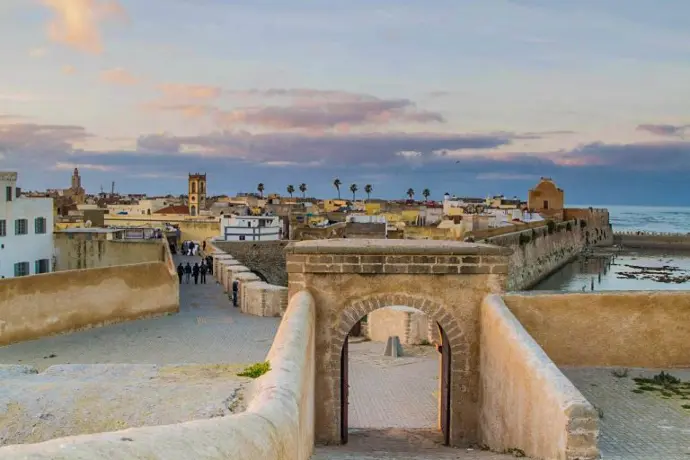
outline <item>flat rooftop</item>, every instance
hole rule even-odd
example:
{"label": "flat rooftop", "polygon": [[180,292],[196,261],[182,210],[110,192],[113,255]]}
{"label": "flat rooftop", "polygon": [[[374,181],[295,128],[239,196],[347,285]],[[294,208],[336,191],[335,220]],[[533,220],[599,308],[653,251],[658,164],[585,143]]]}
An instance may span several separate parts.
{"label": "flat rooftop", "polygon": [[97,227],[90,227],[88,228],[69,228],[61,230],[57,230],[53,233],[111,233],[120,232],[125,229],[117,229]]}

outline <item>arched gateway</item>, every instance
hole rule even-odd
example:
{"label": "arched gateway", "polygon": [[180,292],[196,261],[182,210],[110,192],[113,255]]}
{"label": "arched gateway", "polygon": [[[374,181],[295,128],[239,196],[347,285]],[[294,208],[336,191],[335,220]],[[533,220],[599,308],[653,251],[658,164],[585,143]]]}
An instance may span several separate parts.
{"label": "arched gateway", "polygon": [[439,424],[448,443],[455,446],[478,441],[479,363],[479,342],[478,319],[480,302],[489,292],[502,292],[506,279],[510,249],[487,245],[449,241],[411,240],[382,240],[339,239],[308,241],[291,244],[286,248],[289,296],[305,289],[311,292],[316,302],[316,327],[315,436],[318,443],[335,444],[347,441],[347,337],[353,327],[365,315],[379,308],[396,305],[404,305],[421,310],[440,326],[442,338],[442,374],[439,397],[440,411]]}

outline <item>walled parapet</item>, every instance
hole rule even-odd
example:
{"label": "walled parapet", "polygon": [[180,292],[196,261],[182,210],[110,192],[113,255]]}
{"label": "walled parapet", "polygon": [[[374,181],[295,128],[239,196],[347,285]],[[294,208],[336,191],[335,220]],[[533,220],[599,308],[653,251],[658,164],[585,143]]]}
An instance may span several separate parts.
{"label": "walled parapet", "polygon": [[218,282],[222,284],[221,274],[220,271],[220,267],[221,261],[226,260],[236,260],[232,256],[224,253],[214,253],[212,257],[213,261],[213,271],[214,275]]}
{"label": "walled parapet", "polygon": [[44,336],[75,331],[81,329],[179,311],[179,293],[177,276],[172,265],[167,261],[80,270],[71,270],[38,275],[0,280],[0,345],[40,338]]}
{"label": "walled parapet", "polygon": [[537,458],[571,460],[599,459],[597,443],[599,418],[595,409],[563,374],[516,319],[498,295],[489,295],[482,302],[480,318],[481,381],[480,394],[480,423],[482,440],[493,450],[521,449],[528,457]]}
{"label": "walled parapet", "polygon": [[260,459],[308,460],[312,454],[314,442],[314,399],[315,305],[310,293],[304,292],[292,298],[267,357],[272,369],[255,382],[253,395],[245,412],[235,415],[162,426],[152,426],[107,433],[60,438],[41,443],[8,446],[0,448],[0,457],[4,460],[18,460],[22,459],[47,460],[114,459],[118,460],[145,459],[255,460]]}
{"label": "walled parapet", "polygon": [[678,250],[690,250],[690,234],[655,233],[633,232],[615,233],[613,237],[613,243],[624,248],[641,249]]}
{"label": "walled parapet", "polygon": [[257,316],[272,317],[277,317],[282,315],[287,306],[287,288],[273,285],[261,281],[249,283],[245,288],[244,293],[244,299],[241,306],[242,312]]}
{"label": "walled parapet", "polygon": [[249,284],[251,284],[262,281],[257,275],[251,272],[243,272],[235,274],[234,279],[238,284],[238,305],[243,312],[248,310],[247,304],[246,306],[247,301],[246,290]]}
{"label": "walled parapet", "polygon": [[254,275],[249,268],[243,265],[225,265],[221,267],[223,274],[223,281],[222,283],[225,291],[232,294],[233,288],[233,283],[237,280],[237,276],[241,274],[248,273]]}
{"label": "walled parapet", "polygon": [[257,241],[253,242],[241,241],[214,241],[214,246],[224,252],[231,255],[253,271],[261,274],[267,282],[277,285],[287,286],[287,274],[285,271],[285,258],[284,249],[289,241]]}

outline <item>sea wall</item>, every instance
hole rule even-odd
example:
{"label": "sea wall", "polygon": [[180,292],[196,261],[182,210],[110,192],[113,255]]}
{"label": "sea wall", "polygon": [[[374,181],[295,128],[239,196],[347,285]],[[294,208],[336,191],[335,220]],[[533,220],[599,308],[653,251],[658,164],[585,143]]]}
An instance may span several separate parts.
{"label": "sea wall", "polygon": [[649,368],[690,367],[690,348],[687,341],[690,336],[690,291],[622,291],[617,292],[583,293],[512,293],[504,296],[505,303],[524,327],[555,363],[560,366],[583,366],[602,367],[615,366]]}
{"label": "sea wall", "polygon": [[231,255],[251,270],[256,272],[265,278],[267,283],[283,286],[287,286],[286,259],[284,249],[290,241],[262,241],[256,242],[230,241],[214,241],[213,244],[218,250]]}
{"label": "sea wall", "polygon": [[308,292],[304,291],[292,297],[267,358],[271,365],[271,370],[256,380],[252,397],[245,412],[235,415],[162,426],[153,426],[106,433],[61,438],[37,444],[17,445],[0,448],[0,457],[4,460],[17,460],[29,458],[36,460],[52,460],[58,458],[62,460],[98,459],[127,460],[135,459],[198,460],[255,460],[259,459],[292,460],[308,460],[312,454],[314,442],[315,316],[314,300]]}
{"label": "sea wall", "polygon": [[179,311],[179,292],[177,279],[170,262],[152,262],[138,264],[79,270],[73,270],[0,280],[0,346],[50,335],[69,332],[85,328]]}
{"label": "sea wall", "polygon": [[510,247],[513,251],[509,259],[509,273],[506,290],[513,291],[528,289],[559,268],[581,252],[585,246],[585,239],[584,234],[574,220],[554,225],[551,233],[547,225],[518,232],[487,238],[484,242],[500,246]]}
{"label": "sea wall", "polygon": [[690,234],[651,233],[635,232],[627,233],[615,233],[613,237],[613,243],[624,248],[640,249],[677,250],[685,251],[690,249]]}
{"label": "sea wall", "polygon": [[493,450],[500,452],[518,448],[531,458],[562,460],[584,460],[600,458],[597,446],[598,426],[598,413],[594,408],[554,364],[505,305],[499,295],[489,295],[483,301],[480,310],[480,430],[483,442]]}
{"label": "sea wall", "polygon": [[142,240],[105,240],[101,239],[89,240],[78,238],[72,238],[70,233],[57,233],[54,238],[54,246],[56,258],[55,271],[98,268],[149,262],[159,262],[165,259],[164,239]]}

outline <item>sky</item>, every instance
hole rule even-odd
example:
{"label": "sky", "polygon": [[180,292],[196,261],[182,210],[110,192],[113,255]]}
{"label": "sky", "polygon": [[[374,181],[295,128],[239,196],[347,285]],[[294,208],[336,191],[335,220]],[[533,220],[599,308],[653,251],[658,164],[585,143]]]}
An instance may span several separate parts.
{"label": "sky", "polygon": [[252,192],[260,181],[268,192],[285,193],[286,186],[307,183],[309,196],[333,197],[336,176],[347,190],[351,184],[372,185],[375,197],[404,199],[407,189],[431,190],[431,199],[442,199],[443,193],[478,196],[501,194],[524,197],[542,176],[552,177],[565,192],[566,204],[687,205],[690,159],[690,1],[612,0],[347,0],[1,0],[0,27],[5,38],[0,45],[0,170],[18,171],[22,189],[68,188],[72,169],[78,167],[88,193],[109,190],[113,180],[119,193],[185,194],[188,172],[207,173],[210,194]]}

